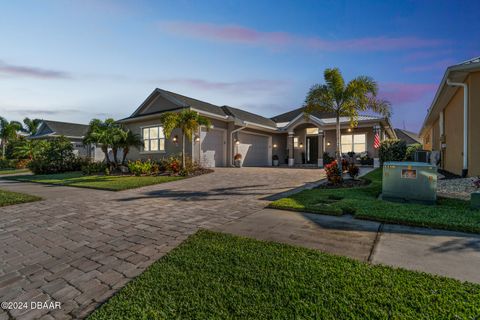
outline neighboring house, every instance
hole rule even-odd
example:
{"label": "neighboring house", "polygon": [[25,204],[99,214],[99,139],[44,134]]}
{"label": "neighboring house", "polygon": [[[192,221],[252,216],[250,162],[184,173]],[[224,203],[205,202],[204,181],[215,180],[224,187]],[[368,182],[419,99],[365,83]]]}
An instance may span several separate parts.
{"label": "neighboring house", "polygon": [[[170,139],[164,138],[162,125],[159,121],[159,114],[169,111],[179,111],[185,109],[191,109],[210,119],[213,125],[208,131],[203,127],[186,146],[186,153],[206,167],[232,166],[234,154],[242,153],[244,166],[272,166],[272,155],[278,155],[281,164],[295,165],[308,164],[321,167],[323,163],[323,153],[328,152],[333,157],[336,143],[335,134],[335,119],[332,114],[314,113],[305,118],[302,107],[272,118],[268,118],[239,109],[227,106],[219,106],[160,89],[155,89],[130,117],[118,121],[144,139],[144,147],[140,150],[132,149],[128,156],[129,159],[147,158],[157,159],[172,154],[178,154],[182,151],[180,130],[174,130]],[[348,118],[341,118],[342,136],[342,151],[368,152],[370,157],[378,159],[378,152],[373,145],[375,132],[379,133],[381,139],[387,137],[394,138],[395,134],[387,119],[373,116],[359,116],[358,127],[351,129]]]}
{"label": "neighboring house", "polygon": [[420,133],[425,149],[440,153],[440,167],[446,171],[463,176],[480,176],[480,128],[478,124],[480,120],[480,56],[467,61],[447,68],[425,119]]}
{"label": "neighboring house", "polygon": [[397,129],[394,129],[396,135],[399,140],[402,140],[406,142],[406,145],[422,144],[422,140],[418,134],[402,129]]}
{"label": "neighboring house", "polygon": [[55,121],[47,120],[42,120],[35,135],[30,136],[29,139],[48,139],[63,136],[70,140],[73,146],[75,154],[81,157],[89,158],[95,161],[103,161],[105,157],[101,149],[93,145],[83,145],[83,139],[89,128],[88,125]]}

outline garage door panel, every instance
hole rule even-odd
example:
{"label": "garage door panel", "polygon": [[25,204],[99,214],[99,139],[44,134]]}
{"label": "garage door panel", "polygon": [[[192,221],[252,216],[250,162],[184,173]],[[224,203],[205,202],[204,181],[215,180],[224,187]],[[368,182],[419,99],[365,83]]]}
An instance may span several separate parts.
{"label": "garage door panel", "polygon": [[252,134],[244,132],[240,132],[238,136],[240,143],[238,146],[238,153],[242,154],[243,162],[244,166],[270,166],[269,151],[269,137],[261,135]]}
{"label": "garage door panel", "polygon": [[205,167],[216,167],[225,166],[225,132],[222,130],[218,130],[212,129],[208,131],[202,129],[200,138],[201,142],[200,163]]}

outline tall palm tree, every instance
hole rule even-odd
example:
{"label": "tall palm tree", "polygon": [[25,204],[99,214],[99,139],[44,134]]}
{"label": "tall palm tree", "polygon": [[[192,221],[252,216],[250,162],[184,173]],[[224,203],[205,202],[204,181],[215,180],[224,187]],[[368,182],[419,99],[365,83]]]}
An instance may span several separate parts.
{"label": "tall palm tree", "polygon": [[125,130],[127,131],[123,131],[122,138],[122,139],[119,144],[119,147],[121,147],[123,151],[122,162],[120,163],[125,164],[126,158],[129,152],[131,147],[139,148],[143,145],[143,141],[140,136],[140,135],[134,133],[130,130]]}
{"label": "tall palm tree", "polygon": [[209,119],[199,115],[197,112],[190,110],[184,110],[178,113],[174,112],[168,112],[164,113],[160,116],[160,120],[163,126],[164,133],[165,137],[169,138],[172,132],[176,128],[181,129],[182,133],[182,167],[185,168],[185,143],[187,138],[191,142],[193,134],[199,130],[200,126],[206,126],[207,130],[211,127],[211,123]]}
{"label": "tall palm tree", "polygon": [[40,124],[42,120],[40,119],[31,119],[27,117],[23,120],[24,126],[23,131],[29,134],[29,135],[33,135],[37,132],[39,124]]}
{"label": "tall palm tree", "polygon": [[0,136],[2,147],[2,157],[4,160],[5,156],[5,151],[7,143],[17,137],[17,132],[21,130],[22,126],[20,122],[16,121],[9,121],[2,117],[0,117]]}
{"label": "tall palm tree", "polygon": [[312,86],[307,95],[305,102],[305,114],[310,114],[315,111],[334,113],[336,118],[336,145],[335,156],[341,169],[341,140],[340,117],[349,117],[351,127],[357,126],[359,112],[369,110],[387,117],[391,117],[391,110],[389,101],[377,99],[378,85],[373,78],[366,76],[358,76],[346,84],[341,72],[338,68],[331,68],[324,70],[324,76],[325,84],[316,84]]}

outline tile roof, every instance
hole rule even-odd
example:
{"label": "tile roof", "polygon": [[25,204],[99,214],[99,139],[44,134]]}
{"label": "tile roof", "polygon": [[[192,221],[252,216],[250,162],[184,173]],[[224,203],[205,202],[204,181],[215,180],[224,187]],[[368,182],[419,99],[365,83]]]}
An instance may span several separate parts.
{"label": "tile roof", "polygon": [[414,133],[410,131],[405,130],[396,128],[394,130],[396,134],[398,139],[403,140],[405,141],[407,145],[414,144],[422,143],[422,141],[418,134]]}
{"label": "tile roof", "polygon": [[32,138],[36,138],[50,135],[57,136],[61,135],[71,137],[79,137],[83,138],[88,130],[89,129],[89,125],[73,123],[55,121],[47,120],[42,120],[42,124],[40,125],[41,131],[37,132],[37,134],[33,135]]}
{"label": "tile roof", "polygon": [[228,115],[232,116],[242,121],[245,121],[254,123],[275,128],[277,127],[275,122],[273,120],[244,110],[228,106],[223,106],[222,108],[224,112]]}
{"label": "tile roof", "polygon": [[[304,112],[305,107],[301,107],[291,111],[272,117],[271,120],[278,123],[289,122],[294,119],[300,114]],[[312,115],[320,119],[335,117],[334,113],[333,113],[314,111]]]}

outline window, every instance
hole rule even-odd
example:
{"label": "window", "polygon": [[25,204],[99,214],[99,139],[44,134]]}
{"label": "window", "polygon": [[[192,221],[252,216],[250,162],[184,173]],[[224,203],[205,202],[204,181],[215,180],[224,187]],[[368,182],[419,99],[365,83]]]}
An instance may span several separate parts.
{"label": "window", "polygon": [[163,127],[159,126],[154,126],[143,128],[142,132],[142,136],[144,144],[143,147],[143,151],[148,152],[156,152],[165,150],[165,139],[163,129]]}
{"label": "window", "polygon": [[319,129],[317,128],[307,128],[306,130],[306,134],[309,135],[318,135],[319,131]]}
{"label": "window", "polygon": [[352,151],[356,153],[361,153],[366,151],[367,150],[366,145],[366,134],[350,134],[348,135],[342,135],[341,138],[341,149],[342,153],[346,153]]}

